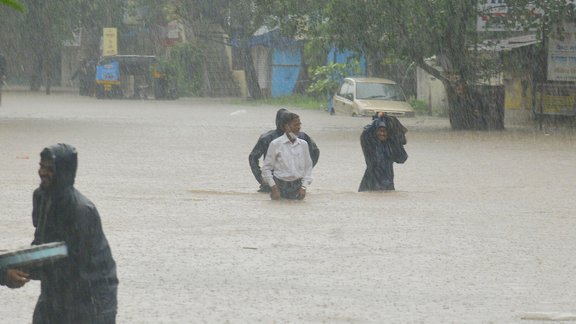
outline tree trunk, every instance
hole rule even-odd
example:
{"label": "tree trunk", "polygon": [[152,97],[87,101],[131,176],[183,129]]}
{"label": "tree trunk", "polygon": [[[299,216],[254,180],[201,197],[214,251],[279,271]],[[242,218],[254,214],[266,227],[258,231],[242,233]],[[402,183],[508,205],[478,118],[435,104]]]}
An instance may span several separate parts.
{"label": "tree trunk", "polygon": [[241,46],[240,50],[242,54],[241,54],[243,66],[244,68],[246,81],[248,90],[250,95],[252,99],[262,99],[262,91],[259,85],[256,72],[254,65],[253,59],[251,53],[251,49],[247,46]]}
{"label": "tree trunk", "polygon": [[[43,73],[42,62],[42,58],[37,55],[40,55],[36,53],[33,56],[32,68],[30,76],[30,90],[34,92],[39,91],[42,84],[42,77]],[[31,50],[35,51],[34,49]]]}
{"label": "tree trunk", "polygon": [[304,95],[310,83],[308,72],[308,66],[306,62],[304,53],[303,48],[299,51],[301,51],[302,62],[300,66],[300,70],[296,85],[294,91],[297,95],[298,94]]}
{"label": "tree trunk", "polygon": [[465,130],[474,128],[475,105],[476,103],[472,101],[471,97],[454,89],[454,87],[450,86],[446,88],[449,106],[448,109],[448,115],[452,129],[459,130]]}
{"label": "tree trunk", "polygon": [[368,77],[381,77],[385,75],[384,70],[385,72],[385,68],[383,64],[383,59],[381,55],[370,55],[368,52],[365,57],[366,57],[366,73]]}
{"label": "tree trunk", "polygon": [[445,88],[448,100],[448,113],[450,122],[452,129],[459,130],[474,130],[503,129],[503,114],[493,117],[490,108],[488,101],[484,99],[482,94],[474,87],[467,84],[460,75],[458,80],[449,79],[444,73],[427,64],[422,60],[416,62],[418,66],[441,81]]}
{"label": "tree trunk", "polygon": [[50,96],[51,92],[52,71],[53,70],[52,65],[52,58],[50,54],[48,53],[47,57],[45,58],[45,62],[44,66],[45,66],[44,72],[45,90],[45,94]]}
{"label": "tree trunk", "polygon": [[30,75],[29,84],[31,91],[39,91],[42,85],[43,68],[43,55],[44,49],[42,45],[44,43],[43,40],[46,36],[46,30],[43,25],[42,15],[44,2],[31,2],[28,7],[30,25],[30,29],[28,32],[29,38],[27,38],[31,53],[31,59],[29,71]]}

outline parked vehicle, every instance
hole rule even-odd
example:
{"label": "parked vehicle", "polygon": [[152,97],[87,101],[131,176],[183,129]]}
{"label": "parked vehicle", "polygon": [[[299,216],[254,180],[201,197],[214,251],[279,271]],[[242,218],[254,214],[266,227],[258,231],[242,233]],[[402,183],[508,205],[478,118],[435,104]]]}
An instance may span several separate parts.
{"label": "parked vehicle", "polygon": [[146,99],[153,95],[155,99],[178,99],[177,87],[170,81],[170,77],[160,66],[155,56],[135,55],[116,55],[101,58],[96,67],[96,87],[95,94],[98,99],[107,98],[120,98]]}
{"label": "parked vehicle", "polygon": [[387,79],[377,78],[354,78],[350,77],[344,79],[337,92],[333,97],[333,109],[336,114],[342,114],[354,116],[372,116],[376,113],[383,112],[391,116],[402,117],[414,117],[415,113],[413,108],[407,101],[404,93],[401,87],[393,81]]}

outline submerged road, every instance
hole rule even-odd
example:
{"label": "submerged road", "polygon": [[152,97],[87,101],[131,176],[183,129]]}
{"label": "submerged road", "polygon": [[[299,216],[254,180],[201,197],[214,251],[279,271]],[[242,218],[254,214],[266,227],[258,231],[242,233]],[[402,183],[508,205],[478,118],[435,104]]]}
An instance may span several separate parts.
{"label": "submerged road", "polygon": [[[530,127],[514,127],[502,132],[453,132],[445,119],[419,117],[401,120],[409,128],[406,164],[395,166],[397,192],[382,193],[360,193],[356,192],[365,168],[359,141],[360,132],[370,119],[328,115],[325,111],[287,108],[301,115],[303,129],[317,142],[321,152],[305,202],[271,201],[267,195],[256,192],[257,186],[248,166],[248,154],[261,133],[273,128],[277,107],[232,104],[225,100],[184,98],[177,101],[105,101],[68,94],[51,95],[5,92],[0,110],[0,250],[25,246],[32,240],[31,207],[32,191],[39,185],[37,170],[41,148],[61,141],[77,147],[80,161],[75,186],[97,205],[117,264],[120,281],[118,323],[523,323],[576,314],[576,257],[576,217],[574,213],[576,138],[574,130],[550,129],[545,133]],[[30,323],[39,288],[37,281],[17,290],[0,288],[0,323]]]}

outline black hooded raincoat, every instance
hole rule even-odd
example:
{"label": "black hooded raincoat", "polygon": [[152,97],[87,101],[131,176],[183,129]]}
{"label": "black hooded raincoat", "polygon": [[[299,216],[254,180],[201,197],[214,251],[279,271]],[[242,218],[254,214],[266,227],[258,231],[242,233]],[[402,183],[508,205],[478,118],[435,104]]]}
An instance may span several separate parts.
{"label": "black hooded raincoat", "polygon": [[47,189],[40,187],[34,191],[32,216],[35,229],[33,245],[54,242],[65,241],[68,249],[68,257],[58,261],[33,273],[36,279],[41,279],[41,293],[35,309],[33,323],[114,323],[117,309],[117,288],[118,282],[115,263],[107,240],[103,231],[99,214],[94,204],[73,187],[77,166],[77,153],[73,147],[65,144],[58,144],[42,150],[41,157],[54,160],[54,174],[55,184]]}
{"label": "black hooded raincoat", "polygon": [[[405,134],[407,130],[395,117],[386,116],[380,119],[376,119],[370,124],[365,127],[361,135],[361,145],[366,164],[366,169],[360,185],[358,191],[372,191],[395,190],[394,183],[394,178],[393,163],[403,163],[407,160],[408,156],[403,147],[406,143],[406,139]],[[387,130],[389,138],[383,142],[377,139],[376,133],[379,126],[384,124]]]}

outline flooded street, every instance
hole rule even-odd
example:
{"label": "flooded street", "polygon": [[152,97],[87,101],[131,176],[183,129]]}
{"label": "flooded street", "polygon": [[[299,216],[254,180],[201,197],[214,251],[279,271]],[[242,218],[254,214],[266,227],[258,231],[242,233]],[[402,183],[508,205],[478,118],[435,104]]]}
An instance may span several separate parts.
{"label": "flooded street", "polygon": [[[400,120],[408,127],[407,163],[394,166],[396,193],[357,193],[365,166],[359,140],[361,129],[371,119],[329,115],[325,111],[288,108],[301,116],[302,128],[320,147],[320,157],[305,201],[271,201],[267,195],[255,192],[258,187],[248,165],[248,155],[261,133],[273,128],[277,107],[233,104],[228,100],[182,98],[177,101],[136,101],[100,100],[63,93],[50,95],[11,92],[3,95],[0,113],[1,182],[0,201],[0,250],[29,245],[34,234],[31,219],[32,192],[38,185],[39,152],[46,146],[63,141],[77,147],[80,161],[75,186],[96,204],[116,262],[120,281],[118,323],[533,323],[542,313],[576,313],[576,240],[575,189],[576,133],[572,130],[511,127],[505,132],[452,132],[446,119],[420,117]],[[29,323],[40,288],[36,281],[19,290],[0,289],[0,323]]]}

